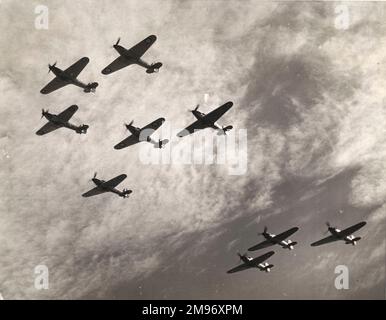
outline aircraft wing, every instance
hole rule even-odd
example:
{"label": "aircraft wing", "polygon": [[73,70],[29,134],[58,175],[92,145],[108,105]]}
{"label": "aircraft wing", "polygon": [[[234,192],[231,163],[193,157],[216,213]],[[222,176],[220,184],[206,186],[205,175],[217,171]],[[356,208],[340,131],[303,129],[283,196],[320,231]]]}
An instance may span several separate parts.
{"label": "aircraft wing", "polygon": [[149,136],[154,133],[154,131],[158,129],[165,121],[165,119],[163,118],[159,118],[154,121],[150,123],[141,129],[141,133],[145,131],[145,129],[147,134],[146,134],[145,138]]}
{"label": "aircraft wing", "polygon": [[195,130],[200,130],[208,127],[208,125],[201,121],[198,120],[196,121],[177,134],[178,137],[183,137],[191,134],[195,132]]}
{"label": "aircraft wing", "polygon": [[208,122],[214,123],[233,106],[233,104],[232,102],[228,102],[214,110],[204,116],[206,120],[207,118]]}
{"label": "aircraft wing", "polygon": [[35,133],[38,135],[44,135],[53,131],[57,129],[62,127],[62,126],[55,124],[51,122],[48,122],[41,128]]}
{"label": "aircraft wing", "polygon": [[299,228],[298,227],[294,227],[280,234],[275,236],[274,239],[275,240],[279,242],[284,240],[286,239],[299,230]]}
{"label": "aircraft wing", "polygon": [[253,268],[250,265],[246,264],[242,264],[234,268],[229,270],[229,271],[226,272],[228,273],[233,273],[249,269],[249,268]]}
{"label": "aircraft wing", "polygon": [[134,64],[123,56],[119,56],[119,57],[115,59],[115,60],[102,70],[102,74],[104,74],[106,75],[117,71],[123,68],[132,64]]}
{"label": "aircraft wing", "polygon": [[107,192],[107,190],[105,190],[99,187],[96,187],[83,194],[81,195],[84,197],[89,197],[101,194]]}
{"label": "aircraft wing", "polygon": [[132,135],[130,135],[130,136],[126,138],[120,142],[116,145],[115,144],[114,149],[122,149],[135,144],[139,143],[140,141],[136,136]]}
{"label": "aircraft wing", "polygon": [[71,76],[72,77],[76,78],[86,66],[89,62],[89,58],[87,57],[83,57],[75,63],[66,69],[65,72]]}
{"label": "aircraft wing", "polygon": [[356,231],[363,227],[365,224],[366,226],[366,222],[361,222],[345,229],[340,232],[340,235],[345,236],[351,235],[352,234]]}
{"label": "aircraft wing", "polygon": [[128,53],[133,56],[139,58],[151,47],[156,40],[157,39],[155,35],[150,35],[150,36],[140,42],[134,46],[129,49],[128,48]]}
{"label": "aircraft wing", "polygon": [[46,85],[40,92],[43,94],[48,94],[65,86],[69,84],[69,82],[64,81],[60,79],[57,77],[56,77]]}
{"label": "aircraft wing", "polygon": [[120,184],[121,182],[127,178],[127,176],[126,174],[122,174],[110,180],[106,181],[103,185],[103,186],[113,188]]}
{"label": "aircraft wing", "polygon": [[78,106],[76,105],[72,105],[65,110],[59,114],[58,115],[59,118],[63,121],[69,121],[71,118],[75,113],[78,109]]}
{"label": "aircraft wing", "polygon": [[253,251],[265,248],[270,246],[273,245],[270,241],[266,240],[248,249],[248,251]]}
{"label": "aircraft wing", "polygon": [[312,246],[318,246],[329,243],[339,240],[338,238],[333,235],[332,235],[330,236],[329,236],[325,238],[315,242],[310,245]]}
{"label": "aircraft wing", "polygon": [[260,256],[255,258],[251,261],[249,262],[252,264],[256,266],[261,263],[265,261],[273,255],[274,255],[275,252],[274,251],[270,251],[270,252],[264,254]]}

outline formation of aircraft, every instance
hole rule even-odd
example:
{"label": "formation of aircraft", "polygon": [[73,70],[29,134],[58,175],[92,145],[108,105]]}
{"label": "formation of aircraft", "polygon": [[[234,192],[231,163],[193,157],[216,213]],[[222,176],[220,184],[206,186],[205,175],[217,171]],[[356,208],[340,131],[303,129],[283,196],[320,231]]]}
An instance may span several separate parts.
{"label": "formation of aircraft", "polygon": [[356,243],[362,238],[360,237],[356,237],[352,234],[367,224],[363,221],[358,223],[343,230],[342,230],[337,229],[339,228],[333,227],[327,222],[326,224],[328,228],[328,232],[332,234],[331,235],[327,237],[315,242],[310,245],[312,246],[318,246],[329,243],[341,240],[345,242],[345,244],[349,244],[356,245]]}
{"label": "formation of aircraft", "polygon": [[194,110],[188,110],[196,117],[197,121],[196,121],[177,134],[178,137],[183,137],[191,134],[199,130],[207,128],[212,128],[219,131],[219,134],[226,134],[226,132],[230,130],[234,127],[230,125],[223,127],[217,124],[217,120],[229,110],[233,105],[232,101],[226,103],[207,114],[201,113],[203,112],[198,111],[199,106],[198,104]]}
{"label": "formation of aircraft", "polygon": [[[366,225],[366,222],[362,221],[341,231],[335,227],[332,227],[327,221],[328,231],[331,235],[325,238],[311,244],[311,246],[318,246],[340,240],[344,241],[347,244],[355,245],[362,237],[356,237],[352,234]],[[291,228],[277,235],[269,234],[266,226],[262,234],[266,240],[248,249],[249,251],[253,251],[265,248],[275,244],[279,245],[283,248],[292,250],[297,243],[290,240],[285,240],[300,229],[296,227]],[[228,273],[232,273],[245,270],[251,268],[257,268],[261,270],[269,272],[273,265],[263,262],[275,253],[272,250],[271,252],[253,259],[245,254],[244,255],[238,254],[243,263],[240,265],[226,272]]]}
{"label": "formation of aircraft", "polygon": [[121,191],[115,188],[128,177],[127,176],[126,174],[122,174],[115,177],[107,181],[101,180],[97,178],[96,179],[97,173],[95,173],[93,178],[91,180],[95,183],[96,187],[81,195],[84,197],[89,197],[98,195],[104,193],[109,192],[114,193],[123,198],[128,198],[129,196],[132,192],[133,191],[125,188]]}
{"label": "formation of aircraft", "polygon": [[113,147],[116,149],[122,149],[135,144],[145,141],[153,144],[157,148],[162,148],[170,140],[166,139],[157,141],[151,140],[151,135],[165,122],[165,118],[159,118],[144,127],[140,128],[133,126],[133,120],[129,124],[125,124],[126,128],[131,132],[131,135]]}
{"label": "formation of aircraft", "polygon": [[88,84],[87,85],[77,79],[79,75],[89,62],[89,57],[83,57],[65,70],[61,70],[60,68],[56,67],[56,62],[52,65],[48,64],[49,72],[47,73],[54,72],[55,78],[46,85],[40,92],[43,94],[48,94],[65,86],[71,84],[83,88],[85,93],[94,92],[99,84],[97,82],[93,82]]}
{"label": "formation of aircraft", "polygon": [[286,239],[299,230],[299,228],[298,227],[294,227],[277,235],[272,234],[267,232],[267,227],[265,227],[263,233],[260,233],[260,235],[263,235],[266,240],[248,249],[249,251],[253,251],[265,248],[274,245],[280,245],[282,248],[292,250],[294,249],[294,247],[297,243],[290,240],[284,240]]}
{"label": "formation of aircraft", "polygon": [[113,48],[119,53],[119,57],[102,70],[102,74],[107,75],[117,71],[130,65],[135,64],[145,68],[147,73],[151,73],[158,72],[161,67],[162,67],[162,63],[160,62],[150,64],[150,65],[140,58],[144,55],[144,54],[154,43],[157,39],[155,35],[151,35],[146,38],[134,46],[129,49],[124,48],[123,46],[119,45],[120,39],[119,37],[117,41]]}
{"label": "formation of aircraft", "polygon": [[46,124],[35,133],[38,135],[44,135],[57,129],[64,127],[73,130],[79,134],[86,134],[89,126],[84,124],[79,126],[76,126],[68,122],[78,109],[78,105],[72,105],[58,115],[52,114],[47,110],[42,109],[42,118],[45,117],[49,122]]}
{"label": "formation of aircraft", "polygon": [[261,271],[270,272],[270,271],[274,266],[273,264],[265,263],[263,262],[265,261],[273,255],[274,255],[274,251],[270,251],[270,252],[264,254],[258,257],[254,258],[250,257],[246,254],[242,255],[239,252],[238,255],[243,263],[227,271],[227,273],[233,273],[246,270],[248,269],[255,268],[259,269]]}
{"label": "formation of aircraft", "polygon": [[[120,55],[100,72],[104,75],[108,75],[133,64],[143,67],[149,74],[158,72],[163,64],[160,62],[149,64],[141,58],[157,39],[155,35],[151,35],[129,49],[127,49],[120,45],[120,37],[113,47]],[[48,74],[52,71],[55,76],[40,92],[44,94],[48,94],[70,84],[80,87],[85,93],[95,92],[98,85],[97,81],[86,84],[77,79],[79,75],[89,62],[89,57],[83,57],[65,70],[58,68],[56,62],[52,65],[48,64]],[[219,135],[226,135],[234,126],[220,126],[217,122],[234,104],[230,101],[206,114],[199,111],[199,105],[193,110],[189,110],[197,120],[176,135],[180,137],[184,137],[202,129],[211,128],[217,130]],[[160,118],[141,128],[133,126],[133,121],[125,125],[131,135],[113,147],[117,149],[122,149],[140,142],[145,141],[161,149],[169,140],[161,140],[155,141],[150,137],[165,122],[165,118]],[[42,109],[42,118],[44,117],[49,121],[35,133],[39,135],[44,135],[62,127],[73,130],[79,134],[86,133],[89,126],[84,124],[79,126],[73,125],[69,121],[78,109],[77,105],[73,105],[57,115],[51,113],[47,110]],[[121,174],[107,181],[96,178],[96,172],[91,180],[97,186],[81,195],[86,198],[109,192],[126,199],[133,191],[125,188],[121,191],[116,187],[127,178],[127,174]],[[249,248],[249,252],[280,244],[281,248],[292,250],[297,243],[286,239],[299,230],[298,226],[291,228],[277,235],[269,233],[266,226],[261,234],[266,239],[260,243]],[[331,235],[310,245],[317,246],[336,241],[341,240],[348,244],[355,245],[362,237],[355,237],[352,233],[363,227],[367,222],[361,222],[342,230],[332,227],[327,222],[328,230]],[[269,272],[275,265],[266,262],[275,252],[271,251],[252,259],[249,255],[237,253],[243,263],[231,269],[226,273],[234,273],[252,268],[256,268],[262,271]]]}

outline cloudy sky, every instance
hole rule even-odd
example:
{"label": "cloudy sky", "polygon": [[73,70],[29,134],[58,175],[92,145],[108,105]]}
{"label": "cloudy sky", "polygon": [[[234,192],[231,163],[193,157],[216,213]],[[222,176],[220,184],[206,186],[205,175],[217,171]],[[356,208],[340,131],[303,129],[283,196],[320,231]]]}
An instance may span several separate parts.
{"label": "cloudy sky", "polygon": [[[191,299],[385,299],[386,215],[386,101],[385,97],[386,77],[386,3],[362,2],[289,2],[169,0],[161,1],[42,1],[1,0],[0,5],[0,45],[2,52],[0,63],[0,180],[0,292],[4,299]],[[234,106],[221,120],[223,125],[234,125],[233,136],[247,130],[247,148],[239,148],[247,155],[247,170],[241,174],[230,174],[228,161],[225,165],[217,164],[144,163],[138,154],[144,148],[158,154],[191,147],[194,136],[172,140],[164,150],[153,150],[151,145],[137,146],[118,151],[112,147],[127,135],[122,124],[132,120],[140,127],[159,117],[166,117],[165,126],[180,129],[194,121],[188,110],[199,103],[204,113],[227,101],[234,101]],[[273,246],[276,253],[269,261],[275,265],[270,274],[252,270],[230,275],[225,272],[239,263],[236,254],[263,240],[257,235],[266,226],[275,234],[297,225],[301,228],[291,239],[300,242],[292,252]],[[151,34],[157,35],[157,41],[143,58],[150,63],[160,61],[164,64],[159,73],[148,75],[143,68],[132,66],[106,77],[99,72],[118,55],[111,47],[120,36],[122,46],[129,47]],[[79,78],[85,82],[98,81],[99,86],[95,94],[86,94],[79,88],[70,85],[45,97],[38,92],[53,76],[47,74],[47,64],[57,61],[57,67],[66,68],[84,55],[91,60]],[[90,124],[87,136],[63,128],[41,138],[34,134],[47,120],[40,120],[41,108],[57,113],[75,103],[80,107],[72,120],[76,124]],[[96,170],[103,180],[125,172],[129,177],[119,186],[133,189],[131,197],[125,200],[111,194],[85,199],[80,195],[92,187],[90,179]],[[355,234],[363,238],[355,248],[340,242],[316,248],[308,245],[324,236],[326,220],[342,229],[363,220],[369,223]],[[45,264],[49,270],[49,290],[36,290],[34,267]],[[349,268],[349,290],[337,290],[334,284],[338,264]],[[48,7],[48,29],[36,29],[36,19],[40,14],[38,4]],[[209,129],[196,134],[200,137],[217,135]],[[252,257],[265,253],[267,249],[251,253]]]}

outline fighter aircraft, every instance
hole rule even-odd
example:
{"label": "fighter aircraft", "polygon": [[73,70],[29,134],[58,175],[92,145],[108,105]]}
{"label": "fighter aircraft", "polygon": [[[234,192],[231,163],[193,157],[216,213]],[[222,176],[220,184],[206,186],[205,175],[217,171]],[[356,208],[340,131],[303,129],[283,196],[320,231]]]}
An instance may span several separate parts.
{"label": "fighter aircraft", "polygon": [[267,232],[267,227],[265,227],[263,233],[260,233],[260,235],[263,235],[266,240],[248,249],[249,251],[253,251],[271,246],[277,244],[281,246],[282,248],[292,250],[297,243],[290,240],[284,240],[286,239],[293,234],[299,230],[299,228],[298,227],[294,227],[278,235],[275,235]]}
{"label": "fighter aircraft", "polygon": [[266,260],[274,254],[274,250],[267,253],[258,257],[254,258],[249,257],[247,254],[241,255],[239,252],[238,255],[243,263],[243,264],[240,265],[226,272],[229,273],[233,273],[241,271],[252,268],[257,268],[261,271],[270,272],[271,268],[275,265],[272,264],[264,263],[265,259]]}
{"label": "fighter aircraft", "polygon": [[96,178],[97,174],[96,172],[91,180],[95,183],[96,187],[90,190],[82,195],[84,197],[89,197],[101,194],[107,192],[111,192],[116,194],[123,198],[128,198],[129,196],[132,192],[132,190],[124,189],[121,191],[117,190],[116,187],[118,185],[125,179],[127,178],[127,174],[122,174],[113,178],[113,179],[107,181],[101,180]]}
{"label": "fighter aircraft", "polygon": [[215,122],[233,106],[233,102],[228,102],[207,114],[201,113],[203,112],[198,111],[199,106],[198,104],[194,110],[188,110],[198,119],[196,121],[183,130],[176,135],[179,137],[183,137],[193,133],[201,129],[210,128],[214,129],[219,130],[219,134],[226,134],[226,132],[230,130],[234,127],[230,125],[225,127],[220,126]]}
{"label": "fighter aircraft", "polygon": [[102,74],[107,75],[117,71],[129,65],[136,64],[142,67],[146,68],[146,72],[150,74],[151,73],[158,72],[162,66],[162,62],[153,63],[150,65],[140,58],[144,55],[144,54],[153,44],[157,39],[155,35],[150,35],[148,37],[129,49],[127,49],[119,45],[120,39],[119,37],[117,41],[113,48],[121,55],[105,68],[102,70]]}
{"label": "fighter aircraft", "polygon": [[43,135],[53,131],[59,128],[64,127],[75,131],[76,133],[80,134],[84,133],[85,135],[89,126],[84,124],[79,126],[76,126],[68,122],[78,109],[78,105],[72,105],[62,112],[57,115],[52,114],[47,110],[42,109],[42,116],[41,118],[45,117],[49,122],[36,132],[37,135]]}
{"label": "fighter aircraft", "polygon": [[158,118],[158,119],[145,126],[142,128],[140,128],[133,126],[133,120],[129,124],[125,124],[126,128],[131,132],[131,135],[116,145],[115,144],[114,149],[121,149],[138,143],[144,141],[151,143],[157,148],[161,148],[170,141],[168,139],[156,141],[152,140],[150,136],[164,123],[165,119],[163,118]]}
{"label": "fighter aircraft", "polygon": [[358,241],[362,238],[360,237],[355,237],[352,233],[358,230],[363,227],[367,223],[363,221],[347,228],[343,230],[340,230],[336,228],[331,226],[328,222],[326,224],[331,235],[325,238],[315,242],[310,245],[313,246],[317,246],[340,240],[346,241],[345,242],[345,244],[349,244],[356,245],[357,241]]}
{"label": "fighter aircraft", "polygon": [[83,88],[85,93],[95,92],[96,88],[99,84],[97,82],[93,82],[86,85],[77,79],[78,76],[85,67],[89,62],[89,57],[83,57],[78,61],[65,70],[64,71],[56,67],[56,62],[52,65],[48,64],[49,71],[48,73],[52,71],[56,77],[43,88],[40,92],[43,94],[48,94],[67,85],[72,84],[77,86]]}

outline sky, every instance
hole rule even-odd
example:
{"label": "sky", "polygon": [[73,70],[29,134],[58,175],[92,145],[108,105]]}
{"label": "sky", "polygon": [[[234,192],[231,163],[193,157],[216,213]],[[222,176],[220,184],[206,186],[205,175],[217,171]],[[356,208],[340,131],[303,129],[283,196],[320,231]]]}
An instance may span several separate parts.
{"label": "sky", "polygon": [[[0,294],[5,299],[385,299],[386,224],[386,129],[385,93],[386,4],[379,2],[205,1],[197,0],[175,1],[134,0],[120,1],[29,1],[1,0],[0,5],[0,45],[2,52],[0,63],[0,180]],[[290,238],[299,243],[292,252],[277,246],[251,253],[252,258],[273,249],[276,253],[268,260],[275,266],[269,274],[254,269],[230,275],[225,272],[239,263],[237,255],[263,239],[258,235],[265,227],[277,234],[296,225],[301,229]],[[112,46],[120,36],[122,45],[128,48],[154,33],[158,39],[142,58],[149,63],[161,61],[163,65],[158,73],[149,75],[140,66],[131,66],[105,77],[100,71],[118,56]],[[91,61],[78,78],[86,83],[96,81],[100,84],[93,95],[70,85],[48,95],[39,94],[40,89],[53,78],[46,65],[57,61],[57,67],[65,69],[84,55]],[[195,120],[189,110],[200,104],[201,112],[208,112],[228,101],[234,102],[233,108],[222,117],[221,124],[235,127],[227,137],[219,136],[211,128],[181,139],[167,131],[182,129]],[[213,148],[215,159],[224,158],[226,163],[182,163],[175,158],[168,162],[159,160],[161,155],[188,153],[196,139],[236,140],[236,154],[229,154],[220,147]],[[128,135],[122,125],[134,119],[134,125],[143,126],[160,116],[167,120],[154,136],[171,139],[161,151],[146,143],[121,150],[112,147]],[[63,128],[42,137],[34,134],[47,121],[40,119],[42,107],[57,114],[74,103],[80,107],[71,122],[91,125],[85,136]],[[342,229],[364,220],[368,224],[354,234],[363,238],[355,247],[339,242],[312,248],[310,243],[325,237],[326,221]],[[106,180],[124,172],[128,177],[119,187],[134,190],[129,199],[122,199],[111,193],[84,199],[81,194],[91,189],[93,173]],[[35,267],[45,265],[49,272],[49,289],[39,290],[35,286]],[[349,271],[349,289],[335,288],[336,266],[345,265]],[[48,12],[47,29],[42,27],[42,12]],[[153,164],[143,160],[144,153],[157,160]],[[234,164],[241,164],[241,170],[231,170]]]}

